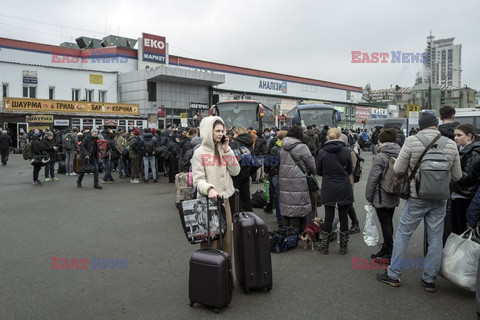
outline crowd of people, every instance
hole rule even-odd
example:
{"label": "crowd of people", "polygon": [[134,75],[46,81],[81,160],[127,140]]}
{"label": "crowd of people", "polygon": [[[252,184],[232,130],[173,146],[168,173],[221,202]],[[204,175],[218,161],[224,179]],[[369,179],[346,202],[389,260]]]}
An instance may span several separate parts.
{"label": "crowd of people", "polygon": [[[160,174],[168,177],[169,183],[174,183],[177,172],[191,172],[198,193],[211,198],[224,197],[227,209],[227,224],[231,224],[231,207],[237,207],[233,195],[235,189],[239,189],[239,206],[241,211],[252,211],[251,184],[269,181],[269,202],[264,208],[265,212],[272,213],[274,208],[278,227],[294,227],[300,232],[317,209],[317,201],[324,206],[324,221],[321,232],[320,250],[321,254],[329,254],[335,211],[338,211],[340,252],[346,254],[350,234],[361,231],[354,207],[354,171],[360,164],[360,145],[369,140],[372,144],[373,162],[366,182],[365,199],[375,210],[379,220],[384,241],[378,252],[372,253],[372,258],[388,260],[390,264],[386,274],[377,274],[377,279],[393,286],[400,286],[401,261],[404,257],[409,239],[421,220],[425,218],[429,248],[421,281],[427,291],[435,291],[435,280],[439,270],[445,238],[452,232],[460,234],[468,227],[475,228],[480,220],[480,143],[476,141],[476,134],[472,125],[455,122],[455,109],[445,105],[440,111],[441,125],[436,117],[428,113],[422,113],[419,122],[418,133],[405,138],[404,133],[396,128],[373,128],[370,134],[365,131],[343,130],[325,127],[321,130],[312,125],[305,128],[300,126],[283,127],[279,130],[266,129],[262,132],[238,126],[226,132],[223,120],[219,117],[207,117],[201,121],[199,128],[177,128],[172,125],[161,131],[149,128],[115,132],[73,128],[60,132],[34,130],[26,134],[31,146],[34,184],[42,184],[38,174],[44,166],[44,182],[57,181],[54,164],[61,162],[67,176],[76,176],[76,186],[81,189],[84,175],[93,173],[94,188],[101,189],[99,172],[104,172],[102,182],[106,184],[115,182],[112,172],[116,171],[119,179],[130,179],[130,183],[157,182]],[[409,174],[417,163],[425,147],[418,135],[425,136],[430,142],[439,134],[448,138],[443,149],[451,167],[451,199],[434,201],[422,199],[416,192],[415,178],[411,181],[410,195],[401,214],[399,225],[395,227],[393,221],[394,213],[400,202],[399,195],[386,192],[380,185],[392,157],[396,159],[394,169],[397,174]],[[323,178],[318,199],[310,192],[307,176],[316,174]],[[9,136],[4,130],[0,135],[1,164],[6,164],[8,156],[4,146],[12,144]],[[225,242],[227,250],[231,250],[231,234],[227,234]],[[264,159],[259,164],[253,159]]]}

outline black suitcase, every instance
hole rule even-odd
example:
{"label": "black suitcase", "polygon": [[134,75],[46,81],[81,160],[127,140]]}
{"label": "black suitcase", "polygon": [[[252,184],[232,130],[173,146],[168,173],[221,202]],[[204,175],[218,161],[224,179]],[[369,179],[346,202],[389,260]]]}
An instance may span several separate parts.
{"label": "black suitcase", "polygon": [[[209,248],[195,251],[190,260],[189,283],[189,296],[191,308],[196,303],[215,308],[215,313],[219,313],[221,309],[228,306],[232,298],[233,284],[233,280],[231,263],[231,259],[228,253],[220,250]],[[207,229],[209,234],[210,226],[210,222],[209,201],[207,201]],[[222,232],[220,232],[220,245],[222,242]],[[220,201],[218,205],[223,205],[223,201]],[[208,238],[208,246],[210,246],[210,238]]]}
{"label": "black suitcase", "polygon": [[59,174],[66,174],[66,168],[65,161],[62,161],[58,163],[58,167],[57,172]]}
{"label": "black suitcase", "polygon": [[[251,212],[238,212],[238,205],[235,209],[234,222],[234,243],[235,265],[235,271],[237,280],[247,294],[252,289],[262,289],[266,288],[270,291],[273,283],[270,247],[270,236],[266,225],[263,220]],[[238,190],[235,195],[238,200]]]}
{"label": "black suitcase", "polygon": [[262,219],[250,212],[242,212],[235,215],[234,220],[234,241],[235,269],[236,277],[246,294],[252,289],[262,289],[266,288],[269,292],[272,287],[272,269],[270,247],[269,233],[267,227]]}

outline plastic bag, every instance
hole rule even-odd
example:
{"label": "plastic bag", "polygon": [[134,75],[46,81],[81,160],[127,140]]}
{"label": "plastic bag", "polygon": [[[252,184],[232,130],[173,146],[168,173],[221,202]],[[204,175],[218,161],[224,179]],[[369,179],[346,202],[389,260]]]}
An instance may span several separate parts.
{"label": "plastic bag", "polygon": [[364,240],[368,247],[369,246],[374,246],[378,244],[379,239],[379,235],[377,227],[374,220],[373,211],[374,211],[373,207],[369,205],[365,205],[364,207],[367,212],[366,217],[366,221],[364,227],[363,233],[364,237]]}
{"label": "plastic bag", "polygon": [[[477,278],[478,259],[480,255],[480,244],[479,244],[472,240],[473,230],[466,230],[462,235],[450,234],[443,250],[443,255],[440,272],[442,276],[454,284],[469,291],[475,291]],[[468,231],[468,238],[464,237]]]}
{"label": "plastic bag", "polygon": [[270,203],[270,181],[267,179],[265,179],[264,182],[264,189],[263,193],[265,201],[268,203]]}

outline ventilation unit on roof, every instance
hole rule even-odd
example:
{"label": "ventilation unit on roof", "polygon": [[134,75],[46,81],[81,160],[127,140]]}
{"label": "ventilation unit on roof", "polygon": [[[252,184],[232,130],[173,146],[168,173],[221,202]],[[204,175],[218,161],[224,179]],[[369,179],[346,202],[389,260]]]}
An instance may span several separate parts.
{"label": "ventilation unit on roof", "polygon": [[104,47],[118,47],[133,48],[136,44],[137,40],[118,36],[110,35],[105,37],[104,37],[102,43],[101,41],[101,45]]}
{"label": "ventilation unit on roof", "polygon": [[102,47],[101,42],[102,44],[102,40],[93,38],[85,37],[80,37],[76,39],[75,40],[78,45],[80,49],[93,49]]}
{"label": "ventilation unit on roof", "polygon": [[68,42],[64,42],[60,44],[60,47],[70,48],[75,49],[79,49],[79,47],[76,43]]}

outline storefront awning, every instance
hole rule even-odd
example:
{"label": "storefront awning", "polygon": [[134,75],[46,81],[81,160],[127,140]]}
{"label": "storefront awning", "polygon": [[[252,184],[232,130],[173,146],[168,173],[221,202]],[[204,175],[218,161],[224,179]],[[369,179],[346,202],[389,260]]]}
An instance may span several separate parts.
{"label": "storefront awning", "polygon": [[145,69],[146,77],[148,81],[159,81],[166,82],[187,84],[203,86],[213,86],[225,83],[225,75],[204,70],[196,70],[192,69],[175,67],[175,68],[164,66],[157,66],[159,67]]}

